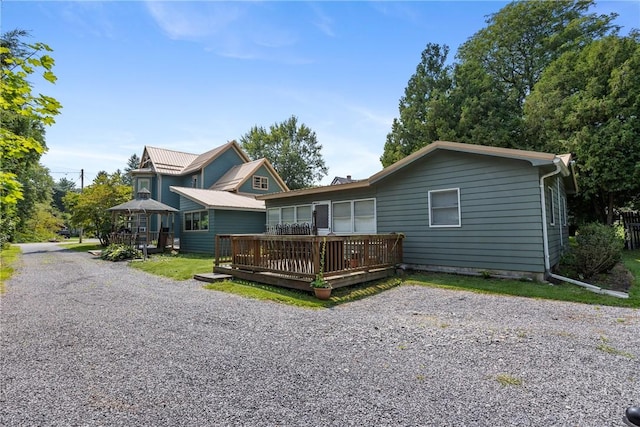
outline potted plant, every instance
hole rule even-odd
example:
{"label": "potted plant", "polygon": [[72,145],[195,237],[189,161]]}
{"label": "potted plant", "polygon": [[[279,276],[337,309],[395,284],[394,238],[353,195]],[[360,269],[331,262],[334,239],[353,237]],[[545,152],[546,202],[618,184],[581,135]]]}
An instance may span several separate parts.
{"label": "potted plant", "polygon": [[314,289],[315,296],[322,300],[326,300],[330,298],[332,288],[330,283],[325,279],[323,273],[324,267],[324,263],[326,248],[326,238],[322,244],[322,248],[320,256],[320,266],[319,271],[316,275],[315,279],[310,282],[310,287]]}

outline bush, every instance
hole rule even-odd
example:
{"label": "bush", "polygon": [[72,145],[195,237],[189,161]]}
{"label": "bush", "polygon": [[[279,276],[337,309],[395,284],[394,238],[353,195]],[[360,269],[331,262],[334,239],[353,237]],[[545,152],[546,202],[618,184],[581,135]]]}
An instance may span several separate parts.
{"label": "bush", "polygon": [[597,274],[610,271],[621,259],[624,246],[624,235],[620,229],[598,223],[593,223],[582,226],[578,231],[576,237],[576,245],[573,249],[572,257],[577,273],[587,278],[591,277]]}
{"label": "bush", "polygon": [[142,258],[142,253],[141,251],[126,245],[118,244],[112,244],[102,251],[101,255],[101,259],[106,260],[113,261],[117,261],[129,259]]}

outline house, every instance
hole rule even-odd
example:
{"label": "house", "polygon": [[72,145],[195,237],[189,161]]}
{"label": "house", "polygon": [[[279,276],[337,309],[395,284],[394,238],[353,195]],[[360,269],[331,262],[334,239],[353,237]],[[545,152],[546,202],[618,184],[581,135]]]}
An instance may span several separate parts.
{"label": "house", "polygon": [[[266,158],[252,161],[234,140],[199,155],[161,148],[145,146],[139,168],[131,171],[133,186],[136,193],[145,188],[150,191],[150,198],[179,210],[175,217],[175,238],[179,239],[181,251],[188,252],[213,253],[215,234],[236,233],[252,233],[264,231],[266,220],[265,201],[256,200],[257,195],[287,191],[288,187]],[[161,223],[159,218],[153,217],[150,221],[149,228],[157,230]]]}
{"label": "house", "polygon": [[268,225],[313,221],[315,231],[320,235],[368,235],[390,233],[404,234],[403,262],[406,267],[421,270],[501,275],[544,279],[568,247],[567,195],[578,191],[570,156],[442,141],[436,141],[366,179],[340,184],[257,196],[266,203]]}

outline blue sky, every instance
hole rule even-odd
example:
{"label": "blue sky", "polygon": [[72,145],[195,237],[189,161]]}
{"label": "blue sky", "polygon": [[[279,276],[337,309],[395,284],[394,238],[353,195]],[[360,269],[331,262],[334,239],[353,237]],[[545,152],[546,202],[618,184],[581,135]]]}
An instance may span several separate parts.
{"label": "blue sky", "polygon": [[[17,28],[31,31],[31,42],[45,42],[54,49],[56,85],[33,81],[35,91],[57,98],[64,106],[61,114],[47,131],[48,152],[41,158],[56,180],[65,177],[79,183],[80,169],[85,170],[85,185],[89,185],[98,171],[124,169],[131,154],[141,155],[145,144],[199,154],[246,134],[254,124],[267,128],[294,115],[316,133],[329,173],[322,183],[327,184],[336,176],[368,177],[381,169],[380,158],[393,118],[398,117],[398,103],[427,43],[449,44],[451,60],[457,47],[485,25],[486,16],[499,11],[508,1],[340,2],[136,2],[40,2],[4,0],[0,4],[1,32]],[[623,34],[640,25],[640,1],[599,1],[595,13],[619,13],[617,24],[623,26]]]}

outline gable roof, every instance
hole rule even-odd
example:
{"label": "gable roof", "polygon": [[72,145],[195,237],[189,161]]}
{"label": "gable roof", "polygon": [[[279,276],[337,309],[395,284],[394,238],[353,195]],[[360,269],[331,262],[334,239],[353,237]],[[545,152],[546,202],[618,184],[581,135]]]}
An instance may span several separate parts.
{"label": "gable roof", "polygon": [[194,172],[209,164],[229,149],[234,149],[244,162],[249,162],[249,158],[239,146],[236,141],[232,141],[199,155],[195,154],[155,147],[145,146],[141,162],[141,168],[149,167],[143,164],[149,159],[153,165],[155,172],[167,175],[183,175]]}
{"label": "gable roof", "polygon": [[438,150],[443,150],[484,155],[510,159],[527,161],[533,166],[553,165],[556,159],[560,160],[563,176],[573,175],[572,183],[576,189],[575,176],[571,168],[572,161],[570,154],[560,155],[531,151],[462,143],[443,141],[436,141],[411,154],[371,176],[367,179],[343,184],[308,188],[281,193],[275,193],[257,196],[261,200],[265,200],[292,197],[300,195],[318,194],[367,187],[380,181],[420,159],[433,153]]}
{"label": "gable roof", "polygon": [[170,186],[170,191],[178,194],[202,206],[207,209],[211,209],[255,211],[265,212],[265,201],[257,200],[253,197],[222,191],[182,187]]}
{"label": "gable roof", "polygon": [[210,187],[211,190],[228,191],[237,192],[240,187],[248,180],[250,179],[256,171],[263,166],[268,169],[271,174],[283,190],[284,191],[289,190],[286,184],[281,178],[267,159],[263,158],[254,161],[234,166],[227,171],[219,180]]}
{"label": "gable roof", "polygon": [[182,170],[198,157],[197,155],[178,151],[155,147],[145,146],[142,157],[141,166],[145,167],[146,160],[150,160],[156,172],[169,175],[179,175]]}

